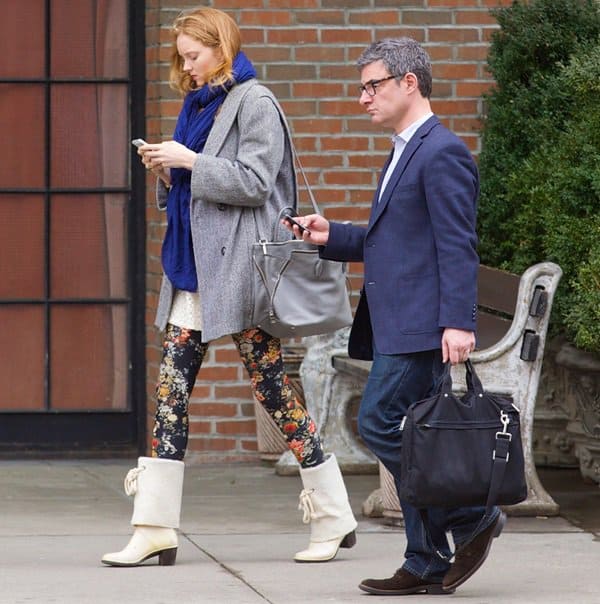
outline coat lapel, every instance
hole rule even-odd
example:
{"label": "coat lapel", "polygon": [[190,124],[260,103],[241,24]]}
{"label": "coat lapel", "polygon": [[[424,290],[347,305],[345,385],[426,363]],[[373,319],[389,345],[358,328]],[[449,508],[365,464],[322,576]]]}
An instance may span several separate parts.
{"label": "coat lapel", "polygon": [[393,192],[411,159],[433,127],[439,123],[437,116],[432,116],[413,135],[404,149],[400,158],[387,184],[380,201],[378,202],[380,186],[391,157],[386,163],[380,181],[378,188],[373,201],[373,208],[368,227],[371,228],[381,215],[392,197]]}
{"label": "coat lapel", "polygon": [[206,142],[203,152],[208,155],[216,156],[224,143],[229,132],[236,118],[239,107],[244,97],[251,87],[257,84],[257,79],[252,79],[233,87],[228,94],[227,97],[215,119]]}

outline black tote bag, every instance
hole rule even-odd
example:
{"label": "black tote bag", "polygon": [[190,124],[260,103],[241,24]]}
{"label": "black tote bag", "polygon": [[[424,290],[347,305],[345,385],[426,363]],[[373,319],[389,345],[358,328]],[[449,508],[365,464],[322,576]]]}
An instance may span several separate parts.
{"label": "black tote bag", "polygon": [[527,487],[524,469],[524,458],[521,437],[519,411],[510,397],[484,391],[481,383],[470,361],[466,361],[467,392],[460,397],[453,393],[450,364],[446,366],[439,392],[433,397],[411,404],[402,426],[401,478],[399,490],[400,498],[419,508],[436,507],[486,506],[515,504],[527,498]]}

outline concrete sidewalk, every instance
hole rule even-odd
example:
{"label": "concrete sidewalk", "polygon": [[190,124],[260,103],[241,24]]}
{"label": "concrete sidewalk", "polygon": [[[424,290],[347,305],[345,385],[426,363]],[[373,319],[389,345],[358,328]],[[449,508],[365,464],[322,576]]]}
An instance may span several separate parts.
{"label": "concrete sidewalk", "polygon": [[[231,604],[362,603],[406,601],[406,597],[375,597],[357,590],[362,578],[389,576],[402,562],[405,543],[402,529],[387,526],[380,520],[362,518],[361,503],[378,485],[378,476],[346,476],[352,504],[359,521],[358,542],[355,548],[341,551],[333,562],[322,564],[295,564],[292,554],[307,545],[308,533],[297,509],[300,478],[276,476],[272,468],[257,464],[201,465],[186,467],[182,523],[177,563],[174,567],[158,567],[156,558],[137,568],[110,568],[99,563],[102,553],[123,548],[130,533],[131,500],[123,494],[122,479],[133,463],[118,461],[0,461],[0,604],[50,603],[67,604],[105,603],[176,604],[208,603]],[[495,541],[488,562],[446,602],[460,601],[472,604],[596,604],[600,603],[600,542],[592,530],[584,530],[562,518],[509,518],[505,533]],[[410,604],[431,602],[431,596],[409,596]]]}

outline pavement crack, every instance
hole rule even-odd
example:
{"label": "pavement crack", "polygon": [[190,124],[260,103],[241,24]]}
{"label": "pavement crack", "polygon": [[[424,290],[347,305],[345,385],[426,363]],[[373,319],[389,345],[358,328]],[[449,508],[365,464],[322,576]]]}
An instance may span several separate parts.
{"label": "pavement crack", "polygon": [[199,545],[189,538],[188,538],[186,534],[180,532],[180,536],[185,538],[191,545],[209,558],[229,574],[242,583],[248,588],[258,595],[264,601],[269,604],[276,604],[245,579],[242,573],[232,568],[220,560],[209,551]]}

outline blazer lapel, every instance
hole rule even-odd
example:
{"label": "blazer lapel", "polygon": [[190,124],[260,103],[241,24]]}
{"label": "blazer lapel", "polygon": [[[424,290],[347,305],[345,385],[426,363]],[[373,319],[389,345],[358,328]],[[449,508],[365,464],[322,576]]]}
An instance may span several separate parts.
{"label": "blazer lapel", "polygon": [[390,158],[382,172],[382,176],[373,202],[373,208],[369,222],[368,229],[372,226],[383,212],[392,197],[392,193],[400,180],[408,164],[415,153],[421,145],[423,140],[429,133],[433,127],[439,123],[439,121],[436,116],[432,116],[414,134],[406,145],[396,166],[379,201],[379,191],[385,170],[389,164]]}

